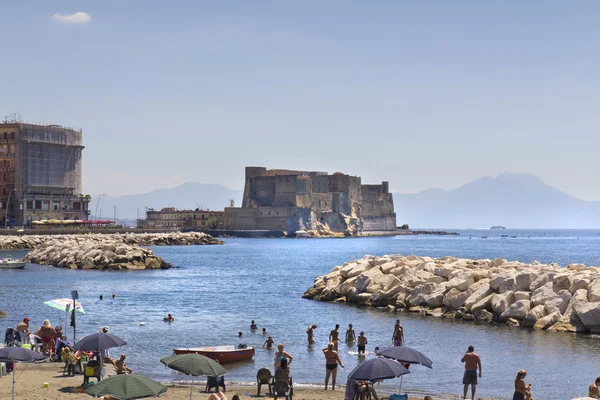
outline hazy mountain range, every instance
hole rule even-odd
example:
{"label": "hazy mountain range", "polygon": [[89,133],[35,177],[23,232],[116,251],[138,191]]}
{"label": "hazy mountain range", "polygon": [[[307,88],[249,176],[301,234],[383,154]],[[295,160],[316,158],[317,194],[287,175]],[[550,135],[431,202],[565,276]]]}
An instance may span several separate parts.
{"label": "hazy mountain range", "polygon": [[[494,177],[483,177],[458,188],[450,190],[430,189],[414,194],[394,193],[395,207],[399,224],[407,223],[414,228],[482,228],[494,225],[502,225],[508,228],[537,228],[541,229],[562,228],[584,229],[589,228],[600,228],[600,202],[591,202],[578,199],[544,183],[540,178],[526,174],[512,174],[507,173]],[[103,218],[113,218],[113,206],[116,206],[118,218],[135,219],[138,213],[143,218],[146,207],[157,209],[170,206],[185,209],[205,208],[221,210],[233,199],[237,206],[241,205],[242,190],[235,190],[219,185],[188,182],[172,189],[160,189],[141,194],[116,197],[102,196],[98,207]],[[90,206],[93,219],[98,196],[93,194]]]}

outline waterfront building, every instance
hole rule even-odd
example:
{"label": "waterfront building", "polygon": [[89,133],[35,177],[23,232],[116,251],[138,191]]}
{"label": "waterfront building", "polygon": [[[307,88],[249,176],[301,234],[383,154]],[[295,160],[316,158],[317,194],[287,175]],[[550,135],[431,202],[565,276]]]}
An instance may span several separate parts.
{"label": "waterfront building", "polygon": [[147,229],[174,230],[180,230],[184,229],[195,230],[209,230],[222,229],[224,218],[224,211],[217,211],[197,209],[193,210],[180,210],[173,207],[169,207],[158,210],[148,210],[146,213],[146,219],[138,221],[138,228]]}
{"label": "waterfront building", "polygon": [[17,225],[29,225],[34,221],[54,219],[59,220],[88,220],[90,196],[82,194],[82,131],[55,125],[41,125],[4,121],[0,126],[0,211],[2,224]]}
{"label": "waterfront building", "polygon": [[276,169],[269,170],[263,167],[246,167],[242,207],[229,207],[225,209],[224,229],[229,230],[251,230],[282,231],[292,235],[299,231],[310,231],[323,234],[334,232],[352,235],[378,231],[387,232],[396,231],[396,218],[392,195],[389,191],[389,184],[385,181],[377,185],[362,185],[360,177],[352,176],[338,172],[331,175],[325,172]]}

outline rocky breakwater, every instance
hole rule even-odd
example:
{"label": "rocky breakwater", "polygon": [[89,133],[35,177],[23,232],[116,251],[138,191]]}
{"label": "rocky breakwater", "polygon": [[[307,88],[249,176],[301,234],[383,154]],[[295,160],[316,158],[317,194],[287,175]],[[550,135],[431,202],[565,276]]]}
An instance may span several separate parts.
{"label": "rocky breakwater", "polygon": [[167,233],[124,233],[104,234],[102,233],[90,234],[38,235],[12,235],[0,236],[0,250],[33,249],[49,241],[60,240],[68,240],[75,238],[82,237],[98,241],[108,241],[122,243],[135,246],[157,246],[180,245],[196,245],[223,244],[223,242],[207,234],[199,232],[171,232]]}
{"label": "rocky breakwater", "polygon": [[52,237],[43,244],[37,247],[23,258],[30,263],[75,269],[129,270],[152,269],[165,269],[173,267],[148,249],[124,243],[118,240],[111,240],[106,238],[100,239],[94,236],[89,237],[74,235],[67,238],[60,238]]}
{"label": "rocky breakwater", "polygon": [[303,297],[316,300],[355,303],[376,307],[386,307],[391,311],[405,310],[431,316],[489,323],[504,323],[510,325],[552,331],[600,333],[600,268],[575,263],[563,268],[556,264],[509,262],[503,259],[489,260],[475,260],[447,257],[436,259],[425,257],[392,255],[379,257],[369,256],[335,267],[331,273],[317,278],[311,288],[306,291]]}

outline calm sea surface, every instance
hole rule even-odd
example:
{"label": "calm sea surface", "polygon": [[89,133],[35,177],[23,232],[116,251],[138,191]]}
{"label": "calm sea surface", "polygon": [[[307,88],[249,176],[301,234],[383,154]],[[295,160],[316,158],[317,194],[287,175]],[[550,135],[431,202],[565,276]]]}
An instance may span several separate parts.
{"label": "calm sea surface", "polygon": [[[322,349],[333,326],[339,322],[343,332],[350,322],[358,333],[364,329],[369,341],[368,350],[390,345],[394,322],[399,316],[405,329],[407,344],[423,352],[435,362],[433,370],[414,365],[404,380],[404,388],[410,391],[449,394],[460,394],[463,368],[459,360],[470,343],[482,357],[483,376],[478,387],[478,395],[503,399],[512,398],[514,376],[520,368],[527,369],[536,399],[568,399],[585,395],[589,384],[600,374],[600,337],[541,332],[444,320],[345,305],[304,300],[300,297],[317,276],[330,272],[333,267],[365,255],[412,254],[437,257],[449,255],[472,258],[503,258],[528,262],[533,261],[600,265],[600,231],[460,231],[461,236],[423,236],[345,239],[225,239],[225,246],[159,247],[153,251],[181,268],[168,270],[120,272],[75,271],[29,264],[23,271],[0,271],[0,309],[8,313],[8,318],[0,319],[0,331],[13,327],[26,315],[36,329],[46,317],[55,325],[64,325],[64,314],[43,305],[43,301],[70,296],[71,289],[77,289],[87,314],[78,318],[78,338],[97,331],[106,324],[111,332],[129,341],[122,351],[127,353],[129,365],[135,370],[161,380],[181,379],[159,363],[160,358],[170,355],[173,348],[245,343],[258,347],[254,361],[232,366],[227,380],[255,383],[256,370],[264,366],[272,367],[274,352],[259,348],[266,338],[249,330],[250,319],[255,319],[259,328],[266,327],[277,343],[283,343],[294,358],[291,367],[295,383],[322,384],[325,370]],[[340,343],[340,357],[347,367],[338,374],[338,382],[344,383],[346,375],[359,363],[355,348]],[[312,322],[317,324],[316,345],[307,346],[305,330]],[[161,320],[170,311],[177,321],[169,325]],[[4,252],[4,256],[21,256],[23,252]],[[500,238],[501,234],[516,235],[518,238]],[[243,331],[243,340],[236,338],[238,331]],[[391,380],[387,387],[394,387],[399,383]],[[108,299],[113,292],[116,300]],[[9,384],[3,378],[0,385]]]}

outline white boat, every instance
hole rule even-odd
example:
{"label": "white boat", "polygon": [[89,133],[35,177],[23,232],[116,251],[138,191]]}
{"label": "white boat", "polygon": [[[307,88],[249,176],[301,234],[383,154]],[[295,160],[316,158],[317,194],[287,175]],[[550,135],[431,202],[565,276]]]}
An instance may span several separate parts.
{"label": "white boat", "polygon": [[21,260],[15,260],[11,258],[3,258],[5,259],[0,259],[0,269],[21,269],[25,267],[26,264],[27,263]]}

